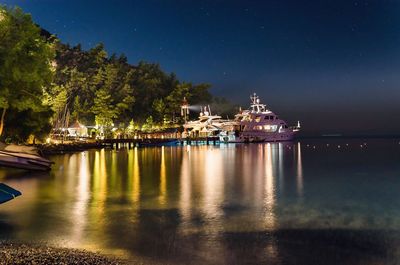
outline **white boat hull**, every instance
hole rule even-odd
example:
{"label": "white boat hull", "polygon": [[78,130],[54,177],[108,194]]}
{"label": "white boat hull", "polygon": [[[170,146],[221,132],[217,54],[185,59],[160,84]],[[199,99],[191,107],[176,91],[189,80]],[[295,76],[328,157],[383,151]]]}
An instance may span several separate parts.
{"label": "white boat hull", "polygon": [[226,143],[243,143],[264,142],[271,142],[286,141],[290,141],[294,139],[295,133],[295,132],[270,133],[262,132],[244,131],[246,132],[242,132],[237,136],[234,134],[220,134],[220,141]]}
{"label": "white boat hull", "polygon": [[34,155],[28,154],[9,152],[4,151],[0,151],[0,166],[7,167],[23,169],[30,170],[38,170],[43,171],[50,170],[52,162],[42,157]]}

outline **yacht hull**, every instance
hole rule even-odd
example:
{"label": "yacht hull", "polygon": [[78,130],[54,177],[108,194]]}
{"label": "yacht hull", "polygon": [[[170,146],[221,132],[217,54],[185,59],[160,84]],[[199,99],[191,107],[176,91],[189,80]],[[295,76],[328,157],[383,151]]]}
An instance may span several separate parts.
{"label": "yacht hull", "polygon": [[294,140],[295,132],[275,133],[273,133],[251,132],[242,132],[239,136],[231,135],[220,135],[220,141],[226,143],[246,143],[267,142],[289,141]]}

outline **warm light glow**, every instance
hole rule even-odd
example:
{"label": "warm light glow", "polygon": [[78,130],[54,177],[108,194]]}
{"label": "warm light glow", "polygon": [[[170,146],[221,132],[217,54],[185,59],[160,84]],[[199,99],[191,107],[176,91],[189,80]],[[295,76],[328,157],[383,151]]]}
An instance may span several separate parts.
{"label": "warm light glow", "polygon": [[297,144],[297,191],[299,196],[302,196],[303,194],[303,175],[302,164],[301,149],[301,145],[299,141]]}
{"label": "warm light glow", "polygon": [[278,145],[278,157],[279,161],[278,170],[279,190],[282,191],[284,186],[284,150],[283,145],[284,144],[280,143]]}
{"label": "warm light glow", "polygon": [[106,168],[105,151],[106,150],[102,149],[100,151],[96,151],[95,156],[93,175],[93,201],[99,205],[96,209],[100,212],[99,213],[104,211],[104,203],[106,198],[107,186],[107,173]]}
{"label": "warm light glow", "polygon": [[72,216],[74,225],[73,228],[73,240],[75,243],[82,243],[84,240],[84,231],[86,224],[87,219],[86,218],[89,196],[89,180],[90,174],[88,156],[87,158],[88,153],[84,152],[75,157],[79,160],[78,167],[79,169],[76,198],[74,205],[73,212]]}
{"label": "warm light glow", "polygon": [[183,153],[183,155],[180,176],[181,176],[180,185],[180,209],[182,217],[185,225],[186,223],[190,221],[191,217],[191,209],[192,181],[192,175],[190,174],[191,170],[190,163],[191,162],[190,157],[190,145],[188,145]]}
{"label": "warm light glow", "polygon": [[265,153],[265,190],[264,188],[265,193],[264,202],[266,214],[265,218],[265,224],[267,229],[271,229],[275,227],[275,215],[274,211],[275,205],[275,195],[274,178],[273,171],[271,143],[267,143],[264,148],[266,149],[264,155]]}
{"label": "warm light glow", "polygon": [[202,150],[202,155],[204,155],[204,166],[205,170],[204,174],[203,195],[204,193],[203,204],[203,208],[205,213],[208,218],[219,218],[221,214],[221,210],[219,206],[223,201],[224,181],[223,159],[221,151],[218,149],[211,148],[206,150]]}
{"label": "warm light glow", "polygon": [[166,174],[165,153],[165,148],[163,145],[161,148],[161,157],[160,176],[160,182],[159,201],[162,205],[166,204],[166,195],[167,187],[166,181],[167,183]]}
{"label": "warm light glow", "polygon": [[138,202],[140,197],[140,171],[139,164],[138,149],[136,146],[134,149],[134,158],[133,177],[133,200],[134,202]]}

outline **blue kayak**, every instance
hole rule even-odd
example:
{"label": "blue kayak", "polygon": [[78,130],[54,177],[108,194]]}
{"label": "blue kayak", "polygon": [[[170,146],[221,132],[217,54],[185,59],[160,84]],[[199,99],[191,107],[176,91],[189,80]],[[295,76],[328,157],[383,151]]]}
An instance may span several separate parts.
{"label": "blue kayak", "polygon": [[7,184],[0,183],[0,204],[1,204],[13,199],[18,196],[22,195],[20,191],[14,189],[6,185]]}

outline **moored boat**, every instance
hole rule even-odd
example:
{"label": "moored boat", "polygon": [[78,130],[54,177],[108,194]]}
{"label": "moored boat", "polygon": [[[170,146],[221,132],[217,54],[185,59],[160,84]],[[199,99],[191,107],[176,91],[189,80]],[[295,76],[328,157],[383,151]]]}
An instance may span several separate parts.
{"label": "moored boat", "polygon": [[204,137],[215,136],[219,134],[224,126],[225,123],[230,121],[229,120],[225,120],[221,118],[221,116],[216,115],[212,115],[210,109],[204,106],[204,110],[202,107],[198,120],[186,122],[183,126],[184,127],[186,136],[195,137]]}
{"label": "moored boat", "polygon": [[0,166],[29,170],[39,170],[43,171],[50,170],[52,162],[45,158],[40,156],[35,148],[27,146],[13,145],[14,144],[6,146],[0,150]]}
{"label": "moored boat", "polygon": [[235,120],[229,124],[225,124],[224,128],[219,135],[221,142],[230,143],[253,142],[264,142],[287,141],[292,140],[297,132],[301,129],[299,121],[296,126],[289,127],[285,121],[279,118],[276,114],[269,110],[267,108],[265,104],[261,104],[259,98],[255,93],[251,98],[251,104],[248,110],[241,111],[235,115]]}
{"label": "moored boat", "polygon": [[0,183],[0,204],[4,203],[17,197],[18,196],[22,195],[20,191],[16,190],[9,186],[3,183]]}

